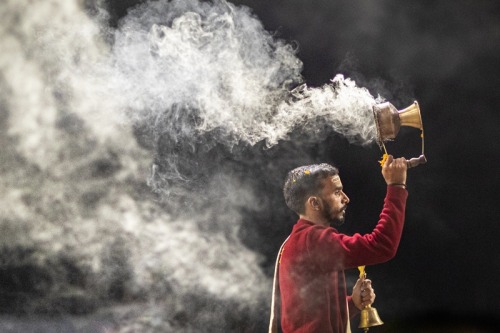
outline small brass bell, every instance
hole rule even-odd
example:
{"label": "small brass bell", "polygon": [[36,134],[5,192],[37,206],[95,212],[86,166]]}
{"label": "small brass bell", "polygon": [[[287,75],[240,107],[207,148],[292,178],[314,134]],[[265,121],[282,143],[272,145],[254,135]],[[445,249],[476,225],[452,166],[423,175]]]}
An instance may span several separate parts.
{"label": "small brass bell", "polygon": [[[367,305],[361,311],[360,318],[360,322],[358,328],[362,328],[365,333],[369,330],[370,327],[378,326],[383,324],[383,322],[380,318],[376,309],[370,306],[372,305]],[[365,266],[359,266],[358,268],[360,272],[360,279],[365,279],[366,277]]]}
{"label": "small brass bell", "polygon": [[365,332],[369,332],[368,331],[370,327],[382,325],[383,323],[378,314],[377,310],[369,305],[368,305],[361,311],[360,318],[360,323],[358,327],[364,329]]}

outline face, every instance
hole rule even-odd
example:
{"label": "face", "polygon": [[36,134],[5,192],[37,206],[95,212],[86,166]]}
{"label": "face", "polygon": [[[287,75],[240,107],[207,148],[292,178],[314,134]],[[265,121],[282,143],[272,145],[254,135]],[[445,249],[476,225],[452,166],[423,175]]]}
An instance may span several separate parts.
{"label": "face", "polygon": [[337,175],[328,178],[323,181],[324,186],[322,191],[321,200],[323,204],[321,208],[321,212],[325,220],[331,225],[335,226],[339,226],[343,224],[345,217],[345,213],[349,199],[343,191],[343,186],[339,176]]}

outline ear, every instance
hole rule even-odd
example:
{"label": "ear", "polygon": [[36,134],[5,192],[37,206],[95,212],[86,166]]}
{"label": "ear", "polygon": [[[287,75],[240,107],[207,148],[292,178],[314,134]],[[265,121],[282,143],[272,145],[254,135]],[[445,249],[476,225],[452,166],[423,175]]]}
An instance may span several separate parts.
{"label": "ear", "polygon": [[315,196],[312,196],[308,198],[307,203],[310,207],[311,209],[316,211],[319,210],[320,210],[321,206],[320,200],[319,198]]}

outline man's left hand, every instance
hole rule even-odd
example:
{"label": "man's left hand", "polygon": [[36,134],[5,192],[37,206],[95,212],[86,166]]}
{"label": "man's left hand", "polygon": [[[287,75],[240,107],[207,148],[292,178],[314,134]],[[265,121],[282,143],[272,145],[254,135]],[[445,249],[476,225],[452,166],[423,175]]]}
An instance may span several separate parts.
{"label": "man's left hand", "polygon": [[367,279],[358,279],[354,287],[353,286],[352,300],[355,306],[360,310],[361,310],[367,306],[373,304],[376,296],[373,289],[371,285],[371,280]]}

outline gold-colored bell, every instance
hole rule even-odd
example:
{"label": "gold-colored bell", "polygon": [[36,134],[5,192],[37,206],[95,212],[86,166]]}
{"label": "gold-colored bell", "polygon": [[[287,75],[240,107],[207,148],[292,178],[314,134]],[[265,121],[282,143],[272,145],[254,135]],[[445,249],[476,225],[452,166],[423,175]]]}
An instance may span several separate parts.
{"label": "gold-colored bell", "polygon": [[413,104],[406,108],[398,111],[391,103],[387,102],[374,105],[373,110],[377,131],[377,140],[380,147],[385,149],[384,142],[394,140],[399,132],[401,126],[406,126],[420,129],[422,132],[421,136],[422,140],[422,154],[418,157],[407,160],[408,167],[415,167],[421,164],[425,164],[427,161],[424,154],[423,127],[419,105],[416,100]]}
{"label": "gold-colored bell", "polygon": [[[365,333],[368,332],[370,327],[378,326],[383,324],[383,322],[380,318],[376,309],[369,304],[364,307],[361,311],[360,318],[360,322],[358,328],[362,328]],[[360,273],[359,278],[363,280],[367,278],[366,277],[365,266],[359,266],[358,269]]]}
{"label": "gold-colored bell", "polygon": [[368,305],[361,311],[360,318],[360,322],[358,328],[362,328],[367,333],[370,327],[378,326],[383,324],[383,322],[380,318],[376,309]]}

